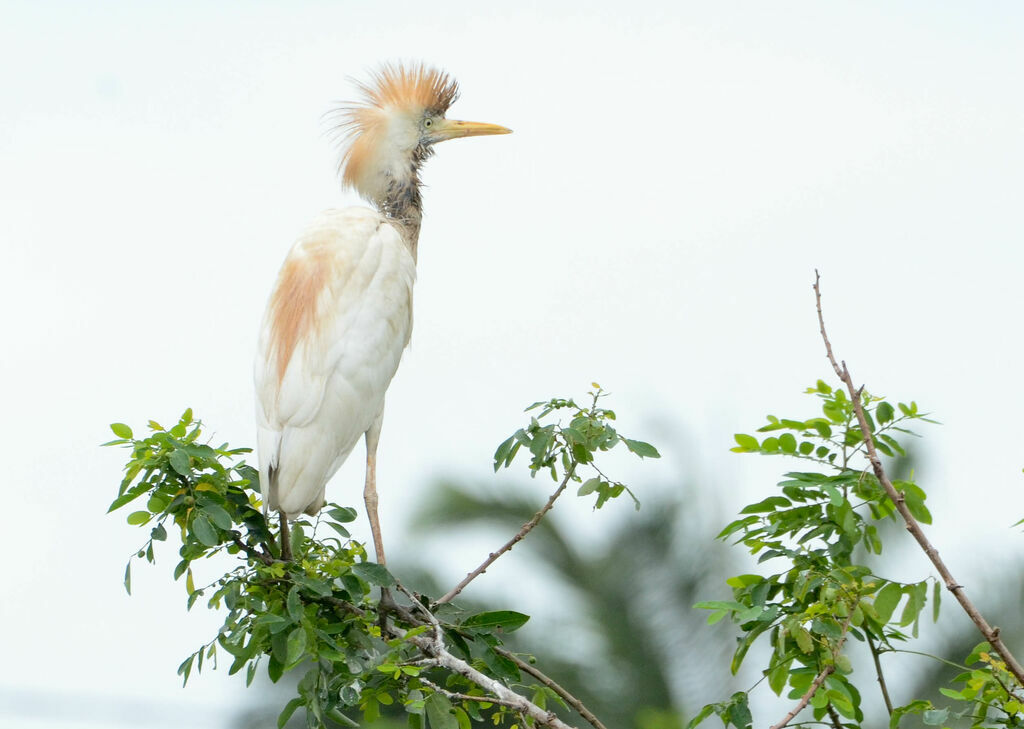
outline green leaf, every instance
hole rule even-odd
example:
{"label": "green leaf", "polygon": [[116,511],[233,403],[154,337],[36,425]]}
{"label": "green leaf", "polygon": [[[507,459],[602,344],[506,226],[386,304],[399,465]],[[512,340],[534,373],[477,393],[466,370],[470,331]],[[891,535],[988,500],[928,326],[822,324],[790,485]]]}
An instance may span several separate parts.
{"label": "green leaf", "polygon": [[768,671],[769,686],[776,695],[781,696],[781,692],[785,687],[789,674],[789,668],[792,663],[792,658],[780,662]]}
{"label": "green leaf", "polygon": [[193,664],[196,654],[192,654],[178,667],[177,674],[183,676],[183,686],[186,685],[192,669]]}
{"label": "green leaf", "polygon": [[201,512],[207,516],[218,528],[225,530],[230,530],[233,524],[231,516],[224,508],[217,504],[208,502],[201,507]]}
{"label": "green leaf", "polygon": [[779,446],[783,452],[791,454],[796,452],[797,444],[795,437],[790,433],[784,433],[779,436]]}
{"label": "green leaf", "polygon": [[279,715],[277,721],[277,729],[282,729],[287,723],[298,707],[302,706],[304,702],[303,697],[296,697],[289,701]]}
{"label": "green leaf", "polygon": [[461,625],[466,628],[485,629],[499,629],[505,632],[513,632],[529,620],[529,615],[513,611],[502,610],[479,613],[466,618]]}
{"label": "green leaf", "polygon": [[433,693],[425,701],[424,706],[429,723],[430,729],[459,729],[458,721],[452,713],[452,706],[448,698],[441,694],[437,693]]}
{"label": "green leaf", "polygon": [[349,531],[345,527],[340,524],[336,523],[332,521],[327,521],[326,524],[341,536],[348,539],[351,535]]}
{"label": "green leaf", "polygon": [[742,603],[731,601],[702,601],[697,603],[692,606],[696,609],[727,610],[742,610],[746,607]]}
{"label": "green leaf", "polygon": [[126,566],[124,577],[124,584],[126,591],[130,596],[131,592],[131,561],[129,561]]}
{"label": "green leaf", "polygon": [[875,417],[880,424],[886,423],[892,420],[894,416],[894,408],[887,402],[882,401],[877,407],[875,413]]}
{"label": "green leaf", "polygon": [[798,626],[793,630],[792,634],[801,652],[805,654],[811,653],[813,649],[813,640],[811,634],[802,626]]}
{"label": "green leaf", "polygon": [[709,704],[704,706],[698,714],[693,717],[687,725],[685,729],[694,729],[715,711],[716,705],[714,704]]}
{"label": "green leaf", "polygon": [[141,484],[127,491],[114,500],[108,508],[108,513],[118,509],[147,492],[148,488],[148,484]]}
{"label": "green leaf", "polygon": [[741,510],[740,514],[765,513],[775,511],[779,508],[791,506],[792,502],[787,498],[780,496],[771,496],[757,503],[748,505]]}
{"label": "green leaf", "polygon": [[266,625],[271,634],[276,634],[285,628],[292,624],[288,619],[282,616],[271,613],[267,613],[262,615],[255,621],[255,625],[260,626]]}
{"label": "green leaf", "polygon": [[208,518],[203,513],[199,513],[194,518],[192,524],[192,531],[200,543],[208,547],[213,547],[219,545],[219,540],[216,531]]}
{"label": "green leaf", "polygon": [[370,562],[355,563],[351,569],[353,573],[362,579],[372,584],[384,587],[390,587],[396,584],[395,579],[385,567],[379,564]]}
{"label": "green leaf", "polygon": [[889,582],[879,591],[874,600],[874,607],[878,615],[880,623],[884,625],[889,622],[894,611],[903,596],[902,586],[896,583]]}
{"label": "green leaf", "polygon": [[190,458],[184,450],[174,450],[169,457],[169,463],[174,470],[181,475],[186,476],[190,474],[191,470]]}
{"label": "green leaf", "polygon": [[516,442],[515,436],[511,436],[501,443],[496,450],[494,456],[494,469],[496,473],[503,465],[509,465],[507,461],[512,453],[512,449]]}
{"label": "green leaf", "polygon": [[331,584],[326,579],[316,579],[297,574],[293,576],[293,580],[302,587],[322,597],[326,597],[331,595],[333,591]]}
{"label": "green leaf", "polygon": [[937,579],[933,587],[933,622],[937,622],[940,612],[940,607],[942,591],[942,585]]}
{"label": "green leaf", "polygon": [[939,726],[945,723],[949,715],[949,709],[930,709],[925,711],[922,716],[922,721],[925,725],[934,726]]}
{"label": "green leaf", "polygon": [[340,523],[348,523],[353,521],[357,518],[357,514],[356,510],[350,507],[335,507],[327,510],[327,513],[331,518]]}
{"label": "green leaf", "polygon": [[740,448],[732,450],[755,451],[759,450],[759,444],[757,439],[752,436],[745,434],[734,434],[734,438]]}
{"label": "green leaf", "polygon": [[127,519],[127,523],[131,525],[141,525],[147,522],[150,517],[150,512],[146,511],[135,511],[128,515]]}
{"label": "green leaf", "polygon": [[286,601],[286,605],[289,617],[296,623],[301,621],[303,614],[303,608],[299,592],[299,585],[293,585],[289,590]]}
{"label": "green leaf", "polygon": [[113,433],[120,438],[128,440],[133,439],[133,431],[129,426],[123,423],[111,423],[110,427]]}
{"label": "green leaf", "polygon": [[291,666],[298,662],[304,654],[307,642],[306,630],[300,626],[292,631],[288,636],[286,646],[287,657],[286,660],[286,667]]}
{"label": "green leaf", "polygon": [[637,440],[633,440],[626,438],[621,439],[627,445],[628,450],[641,457],[660,458],[660,454],[654,446],[645,442]]}
{"label": "green leaf", "polygon": [[748,706],[748,700],[746,692],[736,692],[730,699],[730,705],[726,711],[726,715],[733,724],[740,729],[749,729],[752,724],[752,716]]}
{"label": "green leaf", "polygon": [[594,477],[587,480],[580,486],[577,492],[577,496],[585,496],[597,490],[601,483],[602,479],[598,477]]}

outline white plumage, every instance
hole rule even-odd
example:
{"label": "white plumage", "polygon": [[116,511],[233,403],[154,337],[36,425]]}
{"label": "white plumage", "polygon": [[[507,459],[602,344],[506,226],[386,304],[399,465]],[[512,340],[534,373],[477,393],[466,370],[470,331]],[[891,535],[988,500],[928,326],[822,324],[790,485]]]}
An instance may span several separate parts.
{"label": "white plumage", "polygon": [[316,308],[308,322],[295,322],[300,329],[282,373],[279,363],[284,342],[275,342],[275,301],[272,297],[261,331],[256,366],[258,443],[261,475],[267,487],[263,495],[269,509],[294,517],[303,512],[315,514],[324,502],[325,486],[361,438],[382,415],[385,395],[410,337],[412,325],[412,293],[416,264],[399,231],[378,212],[363,207],[325,211],[291,249],[274,291],[301,286],[308,290],[321,289],[311,302]]}
{"label": "white plumage", "polygon": [[396,66],[383,66],[368,85],[361,85],[364,101],[341,109],[340,129],[348,136],[342,167],[344,181],[377,209],[355,207],[323,212],[294,245],[283,264],[264,316],[255,365],[260,479],[265,508],[282,513],[282,557],[290,558],[286,521],[303,513],[316,514],[325,502],[325,486],[364,435],[367,442],[367,471],[364,492],[378,562],[385,562],[377,515],[375,454],[382,421],[385,395],[412,332],[412,291],[421,215],[419,168],[439,141],[460,137],[509,133],[499,125],[447,120],[444,115],[457,96],[457,84],[444,73],[424,66]]}

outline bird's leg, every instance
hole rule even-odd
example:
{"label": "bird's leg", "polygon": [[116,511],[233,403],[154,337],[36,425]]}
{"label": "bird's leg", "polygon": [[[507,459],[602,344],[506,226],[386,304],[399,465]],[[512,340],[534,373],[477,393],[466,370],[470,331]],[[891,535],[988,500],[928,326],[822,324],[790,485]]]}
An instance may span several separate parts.
{"label": "bird's leg", "polygon": [[373,537],[376,559],[379,564],[387,564],[383,546],[378,513],[378,497],[376,487],[376,453],[382,421],[382,412],[366,435],[367,458],[366,467],[366,477],[364,491],[364,498]]}
{"label": "bird's leg", "polygon": [[285,561],[292,561],[292,553],[290,541],[290,534],[288,526],[288,520],[285,512],[279,512],[280,520],[281,559]]}

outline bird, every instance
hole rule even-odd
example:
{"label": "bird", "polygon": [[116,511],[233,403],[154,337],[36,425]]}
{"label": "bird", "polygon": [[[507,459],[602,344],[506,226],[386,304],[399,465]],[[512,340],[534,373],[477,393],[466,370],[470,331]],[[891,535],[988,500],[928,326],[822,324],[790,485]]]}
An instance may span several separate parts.
{"label": "bird", "polygon": [[338,165],[342,183],[371,205],[324,210],[298,237],[282,264],[263,316],[254,367],[260,489],[265,511],[280,514],[281,559],[291,560],[287,523],[304,513],[315,516],[325,503],[326,485],[363,437],[366,447],[364,498],[378,564],[387,564],[380,530],[376,481],[376,453],[382,425],[386,392],[411,337],[413,296],[422,213],[420,169],[441,141],[472,136],[509,134],[511,130],[500,125],[446,119],[446,112],[459,96],[459,84],[447,72],[423,63],[385,63],[370,74],[368,81],[356,83],[361,98],[332,112],[344,148]]}

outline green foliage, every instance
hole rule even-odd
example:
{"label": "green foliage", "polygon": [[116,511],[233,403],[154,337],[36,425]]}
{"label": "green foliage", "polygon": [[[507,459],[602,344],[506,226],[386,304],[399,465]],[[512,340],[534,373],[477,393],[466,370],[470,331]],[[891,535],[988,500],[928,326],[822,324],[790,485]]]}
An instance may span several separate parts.
{"label": "green foliage", "polygon": [[[809,691],[816,676],[825,675],[823,685],[809,698],[814,719],[856,728],[864,720],[860,692],[852,681],[854,666],[842,648],[848,637],[868,644],[876,658],[916,635],[931,591],[933,619],[938,620],[941,584],[932,578],[906,583],[886,578],[880,560],[884,546],[876,522],[897,517],[896,508],[870,467],[854,406],[847,393],[820,380],[806,391],[819,400],[820,414],[807,419],[769,417],[757,433],[770,435],[736,434],[734,452],[793,457],[809,464],[808,470],[786,472],[776,493],[742,509],[739,517],[724,528],[718,536],[744,545],[763,567],[762,573],[738,575],[727,580],[733,599],[697,603],[696,607],[709,610],[709,624],[728,617],[742,630],[730,669],[736,673],[752,645],[762,637],[771,645],[770,663],[762,670],[771,691],[797,701]],[[964,691],[942,691],[948,698],[975,702],[974,715],[986,722],[987,712],[997,714],[984,726],[1020,726],[1020,696],[1006,689],[1015,679],[990,654],[981,652],[983,667],[957,678],[968,685]],[[914,402],[893,404],[862,391],[861,402],[876,450],[889,457],[906,455],[898,437],[913,435],[905,426],[913,421],[931,422]],[[690,724],[694,727],[714,712],[726,726],[751,726],[743,692],[724,703],[707,705]],[[892,727],[906,714],[919,714],[926,725],[942,725],[953,712],[919,700],[893,710]],[[924,490],[912,481],[894,481],[910,512],[922,523],[932,523]]]}
{"label": "green foliage", "polygon": [[[592,383],[591,404],[585,408],[576,404],[574,400],[557,398],[533,403],[527,408],[527,412],[540,409],[539,415],[531,418],[529,425],[518,430],[499,445],[494,455],[494,471],[510,466],[523,447],[530,455],[531,477],[542,471],[549,473],[554,482],[566,478],[581,484],[577,492],[580,497],[596,493],[595,509],[599,509],[609,500],[628,492],[638,510],[641,504],[633,493],[624,483],[611,479],[602,472],[594,461],[596,453],[608,451],[621,444],[639,457],[661,458],[657,449],[648,443],[623,437],[609,423],[617,418],[613,410],[598,407],[598,401],[606,395],[597,383]],[[560,421],[546,422],[554,415],[562,415],[564,410],[571,418],[568,425],[562,425]],[[593,472],[594,476],[585,480],[577,473],[582,467]]]}
{"label": "green foliage", "polygon": [[[528,683],[502,646],[502,636],[523,626],[529,616],[509,609],[469,614],[448,603],[432,609],[429,598],[411,595],[384,566],[368,561],[364,546],[351,539],[345,525],[357,516],[353,509],[328,503],[315,520],[301,519],[291,524],[292,561],[283,561],[261,509],[258,473],[241,459],[250,449],[200,444],[201,424],[188,409],[170,430],[150,420],[150,436],[136,439],[131,428],[119,423],[110,426],[118,439],[105,444],[123,446],[131,453],[111,511],[142,503],[146,507],[128,513],[127,523],[149,530],[149,538],[132,556],[155,562],[154,541],[176,541],[180,559],[173,572],[175,581],[184,577],[188,609],[205,597],[207,607],[226,611],[218,635],[182,661],[178,671],[185,682],[208,661],[229,660],[229,674],[244,672],[249,685],[262,664],[274,683],[288,671],[302,670],[298,693],[279,714],[278,726],[282,727],[299,707],[305,708],[307,727],[327,727],[328,721],[353,726],[352,714],[373,722],[385,707],[401,706],[415,729],[461,729],[485,720],[494,726],[533,726],[536,720],[494,698],[474,676],[474,671],[507,686],[523,686],[538,707],[565,703],[549,687]],[[641,456],[658,455],[651,445],[622,438],[608,424],[615,414],[597,406],[602,391],[595,389],[590,408],[580,409],[570,400],[548,400],[539,416],[499,448],[500,464],[509,465],[523,444],[531,454],[530,471],[549,470],[554,478],[582,480],[576,473],[583,465],[599,474],[594,456],[621,443]],[[205,586],[195,587],[196,564],[220,553],[238,558],[237,566]],[[629,489],[602,476],[606,491],[599,505]],[[565,410],[572,418],[570,425],[540,422]],[[438,660],[439,651],[449,651],[453,661],[467,670],[458,670]],[[397,589],[409,601],[397,603],[387,588]],[[131,559],[125,572],[125,588],[131,590]]]}

